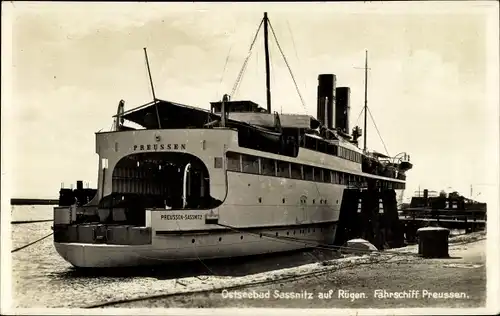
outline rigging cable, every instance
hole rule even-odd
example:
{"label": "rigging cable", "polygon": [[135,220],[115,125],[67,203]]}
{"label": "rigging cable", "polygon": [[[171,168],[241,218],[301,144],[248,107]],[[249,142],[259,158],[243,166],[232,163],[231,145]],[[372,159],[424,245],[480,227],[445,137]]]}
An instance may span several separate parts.
{"label": "rigging cable", "polygon": [[360,117],[361,117],[361,115],[363,112],[364,108],[362,108],[360,112],[356,121],[356,125],[355,123],[356,126],[358,122]]}
{"label": "rigging cable", "polygon": [[[300,70],[302,70],[299,72],[303,73],[303,69],[301,66],[300,60],[298,56],[298,52],[296,46],[291,28],[288,20],[286,20],[288,29],[291,37],[294,50],[297,61],[299,65]],[[304,87],[307,91],[307,85],[306,80],[303,80]],[[302,78],[304,78],[303,76]]]}
{"label": "rigging cable", "polygon": [[301,101],[302,105],[307,113],[307,108],[305,104],[304,100],[300,92],[300,90],[298,86],[292,71],[290,67],[279,42],[275,33],[274,29],[269,20],[269,25],[274,38],[276,42],[278,48],[283,58],[291,76],[295,86],[297,92]]}
{"label": "rigging cable", "polygon": [[381,139],[383,145],[385,150],[386,150],[387,155],[390,156],[386,146],[380,133],[373,117],[370,110],[369,111],[369,107],[366,107],[371,118],[373,122],[380,139]]}
{"label": "rigging cable", "polygon": [[260,23],[256,33],[250,46],[248,54],[239,73],[230,95],[231,99],[234,96],[241,82],[242,78],[243,75],[245,71],[250,57],[252,52],[253,47],[255,43],[260,30],[263,24],[264,20],[262,18],[261,23]]}
{"label": "rigging cable", "polygon": [[230,47],[226,58],[222,74],[220,80],[218,89],[217,93],[216,98],[217,99],[219,92],[224,76],[226,72],[227,67],[230,56],[231,51],[234,44],[233,42]]}

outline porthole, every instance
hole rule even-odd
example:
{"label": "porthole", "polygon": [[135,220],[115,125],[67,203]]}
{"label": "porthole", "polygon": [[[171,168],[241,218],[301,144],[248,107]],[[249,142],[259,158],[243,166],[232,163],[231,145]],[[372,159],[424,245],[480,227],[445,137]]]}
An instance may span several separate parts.
{"label": "porthole", "polygon": [[262,198],[260,196],[258,200],[259,202],[260,204],[262,202]]}
{"label": "porthole", "polygon": [[243,236],[240,236],[240,239],[243,239]]}
{"label": "porthole", "polygon": [[223,238],[219,237],[219,241],[220,243],[222,239]]}
{"label": "porthole", "polygon": [[192,243],[195,243],[195,239],[192,239]]}

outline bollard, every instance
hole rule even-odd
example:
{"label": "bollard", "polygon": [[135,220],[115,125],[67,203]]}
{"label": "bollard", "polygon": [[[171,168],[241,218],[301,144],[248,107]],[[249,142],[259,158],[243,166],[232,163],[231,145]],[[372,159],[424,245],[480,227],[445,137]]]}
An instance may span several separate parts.
{"label": "bollard", "polygon": [[417,230],[417,235],[419,239],[418,254],[425,258],[449,258],[448,247],[448,239],[450,230],[442,227],[425,227]]}

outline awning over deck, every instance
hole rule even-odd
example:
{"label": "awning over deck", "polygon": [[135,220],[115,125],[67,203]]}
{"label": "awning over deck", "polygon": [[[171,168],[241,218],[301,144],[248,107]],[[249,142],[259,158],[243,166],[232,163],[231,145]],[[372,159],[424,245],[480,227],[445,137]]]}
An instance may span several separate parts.
{"label": "awning over deck", "polygon": [[183,128],[191,126],[194,127],[200,127],[220,117],[207,110],[194,107],[164,100],[157,100],[156,102],[152,102],[128,111],[123,114],[124,119],[140,125],[148,129],[152,129],[159,128],[157,117],[157,109],[162,129],[163,128]]}

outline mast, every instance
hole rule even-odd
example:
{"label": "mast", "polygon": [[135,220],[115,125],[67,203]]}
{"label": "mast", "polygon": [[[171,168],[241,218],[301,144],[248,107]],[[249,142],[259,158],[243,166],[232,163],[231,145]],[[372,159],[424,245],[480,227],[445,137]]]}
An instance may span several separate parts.
{"label": "mast", "polygon": [[268,22],[267,11],[266,13],[265,11],[263,20],[264,24],[264,46],[265,50],[266,72],[266,85],[267,105],[267,109],[268,113],[271,113],[271,101],[270,80],[270,68],[269,57],[268,36]]}
{"label": "mast", "polygon": [[157,101],[155,94],[154,87],[151,74],[148,58],[146,47],[144,47],[144,51],[145,55],[146,63],[147,68],[151,86],[153,96],[153,100],[155,104],[156,115],[157,117],[158,128],[161,129],[161,124],[158,110]]}
{"label": "mast", "polygon": [[365,54],[365,82],[364,101],[364,134],[363,132],[364,138],[364,151],[366,151],[367,147],[367,100],[367,79],[368,63],[367,58],[368,54],[366,49]]}

